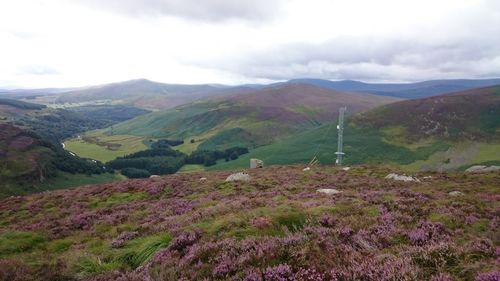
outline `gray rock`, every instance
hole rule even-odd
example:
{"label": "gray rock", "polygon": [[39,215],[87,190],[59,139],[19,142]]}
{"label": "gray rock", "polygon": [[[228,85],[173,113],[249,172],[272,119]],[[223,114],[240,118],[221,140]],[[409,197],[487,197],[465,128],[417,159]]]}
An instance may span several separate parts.
{"label": "gray rock", "polygon": [[448,195],[453,197],[462,196],[465,194],[459,191],[452,191],[448,193]]}
{"label": "gray rock", "polygon": [[264,162],[262,160],[253,158],[251,159],[250,160],[250,167],[251,169],[262,168],[264,167]]}
{"label": "gray rock", "polygon": [[494,165],[487,167],[489,166],[480,165],[476,165],[468,168],[465,172],[472,173],[482,173],[489,172],[500,171],[500,166],[496,166]]}
{"label": "gray rock", "polygon": [[481,165],[474,165],[476,166],[472,166],[465,170],[465,172],[473,173],[482,172],[486,167],[487,169],[487,166]]}
{"label": "gray rock", "polygon": [[246,182],[251,180],[251,176],[250,175],[245,173],[240,172],[238,173],[232,174],[226,178],[226,182],[240,181],[244,181]]}
{"label": "gray rock", "polygon": [[403,175],[399,175],[394,173],[390,173],[384,178],[386,179],[390,179],[398,181],[411,182],[420,182],[420,180],[416,178],[409,176]]}
{"label": "gray rock", "polygon": [[331,195],[332,194],[338,194],[342,192],[336,189],[318,189],[317,192]]}

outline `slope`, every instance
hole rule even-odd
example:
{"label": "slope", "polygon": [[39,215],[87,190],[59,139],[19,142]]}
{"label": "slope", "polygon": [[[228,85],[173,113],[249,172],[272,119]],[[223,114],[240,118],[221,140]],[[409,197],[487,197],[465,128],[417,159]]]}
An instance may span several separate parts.
{"label": "slope", "polygon": [[[140,180],[131,180],[0,200],[0,277],[4,280],[321,280],[497,280],[500,239],[498,204],[500,174],[428,173],[417,174],[421,182],[403,182],[384,179],[385,175],[397,171],[382,167],[355,166],[346,171],[330,166],[318,166],[307,172],[296,166],[278,166],[264,169],[246,171],[251,177],[250,181],[225,182],[229,172],[183,174]],[[318,189],[337,189],[337,194],[318,193]],[[449,196],[453,190],[464,196]]]}
{"label": "slope", "polygon": [[[348,165],[362,163],[384,163],[393,164],[411,170],[448,170],[485,162],[492,163],[500,163],[500,86],[472,90],[419,100],[408,100],[386,105],[354,115],[347,122],[344,139],[346,156],[345,160]],[[267,146],[260,147],[232,162],[220,163],[211,169],[226,169],[247,167],[250,158],[260,158],[268,164],[307,163],[316,155],[320,163],[334,163],[337,137],[334,123],[296,134]]]}
{"label": "slope", "polygon": [[408,99],[421,98],[459,91],[496,85],[500,84],[500,79],[467,79],[445,80],[434,80],[412,83],[366,83],[352,80],[334,81],[318,79],[295,79],[290,81],[291,82],[305,83],[329,89],[344,91],[356,91],[370,93],[378,95],[398,97]]}
{"label": "slope", "polygon": [[79,90],[66,92],[55,96],[54,102],[58,104],[80,104],[85,105],[98,103],[111,104],[130,105],[146,109],[167,109],[202,98],[222,94],[231,89],[235,91],[244,90],[246,87],[237,87],[233,88],[220,85],[191,85],[167,84],[155,82],[144,79],[133,80],[91,87]]}
{"label": "slope", "polygon": [[352,112],[357,112],[398,100],[393,98],[382,97],[358,93],[346,93],[329,90],[309,85],[291,83],[251,91],[192,103],[163,112],[157,112],[142,116],[114,126],[114,133],[118,134],[185,139],[190,143],[192,139],[195,144],[204,149],[217,149],[228,148],[236,143],[251,147],[255,147],[271,143],[276,140],[290,134],[328,122],[335,118],[337,110],[342,106],[348,106]]}

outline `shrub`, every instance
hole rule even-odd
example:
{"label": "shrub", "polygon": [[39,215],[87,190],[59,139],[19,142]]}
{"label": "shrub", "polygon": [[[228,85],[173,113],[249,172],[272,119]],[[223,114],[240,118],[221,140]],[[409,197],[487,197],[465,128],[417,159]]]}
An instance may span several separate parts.
{"label": "shrub", "polygon": [[125,168],[121,170],[121,173],[129,178],[147,178],[151,176],[151,173],[148,171],[143,169],[129,168]]}

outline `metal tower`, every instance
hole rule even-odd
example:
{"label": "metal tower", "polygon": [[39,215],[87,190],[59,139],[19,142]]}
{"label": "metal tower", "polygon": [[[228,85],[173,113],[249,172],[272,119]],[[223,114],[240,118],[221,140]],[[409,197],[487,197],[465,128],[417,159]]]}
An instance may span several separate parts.
{"label": "metal tower", "polygon": [[346,107],[341,107],[339,110],[339,124],[337,125],[338,135],[338,148],[336,153],[337,157],[336,161],[336,165],[342,165],[342,159],[344,154],[343,149],[343,139],[344,119],[344,114],[347,109]]}

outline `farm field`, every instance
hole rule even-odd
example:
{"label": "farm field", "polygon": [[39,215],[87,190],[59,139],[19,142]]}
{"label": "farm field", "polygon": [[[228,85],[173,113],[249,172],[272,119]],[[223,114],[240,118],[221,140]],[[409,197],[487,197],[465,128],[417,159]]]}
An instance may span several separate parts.
{"label": "farm field", "polygon": [[66,150],[70,151],[81,157],[98,160],[104,163],[122,156],[148,148],[144,143],[145,138],[136,136],[124,135],[116,135],[108,136],[103,134],[99,131],[89,132],[85,137],[71,139],[64,142]]}

